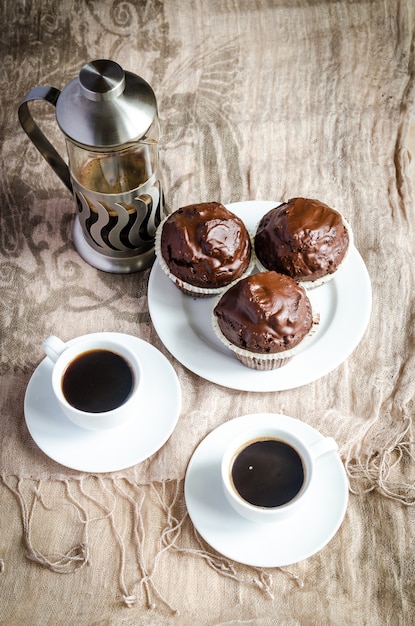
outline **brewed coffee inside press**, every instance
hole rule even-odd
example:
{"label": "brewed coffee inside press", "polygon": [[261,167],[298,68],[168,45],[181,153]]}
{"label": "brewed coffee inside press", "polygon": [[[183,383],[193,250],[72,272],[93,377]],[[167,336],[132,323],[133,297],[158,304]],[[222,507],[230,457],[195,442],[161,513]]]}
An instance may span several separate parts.
{"label": "brewed coffee inside press", "polygon": [[135,153],[129,153],[122,155],[108,155],[87,160],[83,167],[79,170],[78,177],[79,183],[85,188],[96,192],[110,194],[120,194],[135,189],[146,182],[151,175],[150,164],[141,154]]}

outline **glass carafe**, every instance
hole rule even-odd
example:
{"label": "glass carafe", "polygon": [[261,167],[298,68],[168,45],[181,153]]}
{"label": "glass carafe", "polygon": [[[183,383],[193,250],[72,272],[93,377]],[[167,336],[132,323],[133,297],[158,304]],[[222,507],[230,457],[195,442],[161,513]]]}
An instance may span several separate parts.
{"label": "glass carafe", "polygon": [[[32,90],[19,107],[19,117],[24,130],[60,178],[74,195],[78,209],[73,228],[74,243],[79,253],[86,261],[102,270],[112,272],[130,272],[145,269],[154,261],[154,238],[157,227],[164,215],[163,199],[158,166],[159,128],[156,99],[150,86],[141,78],[124,70],[113,61],[99,60],[88,64],[81,69],[78,79],[71,82],[62,92],[52,87],[37,87]],[[56,106],[57,123],[65,135],[69,167],[63,160],[36,125],[31,115],[28,103],[34,100],[45,100]]]}

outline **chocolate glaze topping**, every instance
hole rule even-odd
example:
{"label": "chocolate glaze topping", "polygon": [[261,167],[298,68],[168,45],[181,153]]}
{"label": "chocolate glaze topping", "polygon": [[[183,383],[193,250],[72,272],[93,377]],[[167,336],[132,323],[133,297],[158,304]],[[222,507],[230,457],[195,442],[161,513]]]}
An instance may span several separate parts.
{"label": "chocolate glaze topping", "polygon": [[317,200],[301,198],[295,198],[269,211],[260,221],[255,237],[255,250],[257,257],[264,267],[286,274],[297,280],[310,281],[334,272],[345,256],[349,243],[349,236],[339,213],[325,204]]}
{"label": "chocolate glaze topping", "polygon": [[289,277],[269,270],[240,280],[223,294],[214,310],[220,330],[227,339],[241,348],[258,353],[276,353],[295,347],[311,329],[312,323],[312,311],[310,302],[304,288]]}
{"label": "chocolate glaze topping", "polygon": [[161,252],[165,261],[174,275],[186,282],[199,287],[214,288],[225,286],[242,275],[249,265],[251,256],[251,243],[248,231],[241,219],[226,209],[222,204],[215,202],[210,202],[185,206],[172,213],[164,224],[161,236]]}

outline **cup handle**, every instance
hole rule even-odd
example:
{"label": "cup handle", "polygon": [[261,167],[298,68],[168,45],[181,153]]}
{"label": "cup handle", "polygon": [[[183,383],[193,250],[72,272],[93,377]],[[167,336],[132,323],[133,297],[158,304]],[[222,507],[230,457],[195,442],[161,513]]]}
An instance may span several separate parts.
{"label": "cup handle", "polygon": [[53,335],[45,339],[43,343],[43,349],[47,356],[54,362],[56,362],[62,352],[68,347],[67,344],[57,337]]}
{"label": "cup handle", "polygon": [[328,452],[337,451],[338,449],[338,445],[336,441],[331,437],[326,437],[319,440],[310,446],[310,450],[312,457],[316,460],[324,454]]}

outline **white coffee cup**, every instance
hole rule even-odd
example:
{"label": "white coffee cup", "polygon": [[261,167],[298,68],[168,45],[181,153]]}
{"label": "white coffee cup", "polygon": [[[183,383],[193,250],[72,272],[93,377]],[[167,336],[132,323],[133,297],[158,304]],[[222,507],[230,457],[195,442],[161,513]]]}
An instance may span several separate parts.
{"label": "white coffee cup", "polygon": [[337,451],[338,447],[334,439],[330,437],[321,438],[310,445],[285,426],[268,426],[253,427],[241,433],[233,439],[226,449],[221,461],[221,474],[223,487],[226,498],[235,511],[247,519],[258,523],[279,521],[293,514],[298,513],[307,500],[307,495],[313,480],[316,464],[324,454]]}
{"label": "white coffee cup", "polygon": [[53,335],[43,341],[43,348],[47,356],[53,362],[52,379],[52,388],[62,411],[76,425],[89,430],[103,430],[117,427],[131,419],[139,409],[141,366],[136,354],[117,339],[112,332],[86,335],[68,344]]}

